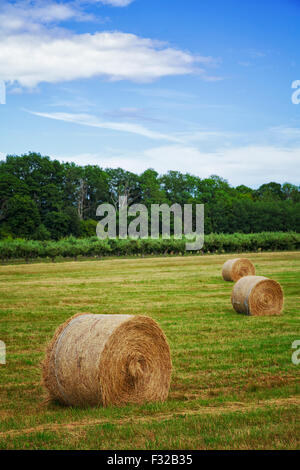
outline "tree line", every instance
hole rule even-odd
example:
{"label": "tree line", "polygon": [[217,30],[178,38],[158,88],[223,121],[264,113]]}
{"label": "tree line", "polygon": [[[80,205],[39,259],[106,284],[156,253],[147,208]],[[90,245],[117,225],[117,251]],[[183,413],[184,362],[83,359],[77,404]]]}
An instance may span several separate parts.
{"label": "tree line", "polygon": [[290,231],[300,232],[300,187],[289,183],[281,184],[274,182],[263,184],[256,190],[243,185],[233,187],[221,177],[214,175],[208,178],[201,178],[188,173],[172,171],[160,176],[154,169],[148,169],[139,175],[122,169],[104,169],[95,165],[80,166],[73,163],[62,163],[36,153],[30,153],[19,156],[9,154],[5,160],[0,162],[0,238],[24,238],[36,240],[57,240],[72,235],[76,237],[94,237],[97,223],[96,210],[101,203],[112,203],[118,210],[118,200],[120,196],[127,196],[128,204],[141,203],[150,209],[151,204],[205,204],[205,233],[248,233]]}

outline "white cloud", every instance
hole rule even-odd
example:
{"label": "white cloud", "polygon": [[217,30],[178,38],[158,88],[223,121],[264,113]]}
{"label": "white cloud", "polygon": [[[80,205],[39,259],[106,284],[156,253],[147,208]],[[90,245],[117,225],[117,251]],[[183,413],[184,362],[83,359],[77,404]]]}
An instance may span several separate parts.
{"label": "white cloud", "polygon": [[2,1],[0,7],[0,31],[36,31],[41,30],[42,25],[54,23],[58,23],[70,20],[81,21],[90,21],[99,19],[98,15],[90,14],[85,12],[86,7],[90,4],[98,4],[107,5],[115,7],[123,7],[127,6],[135,0],[67,0],[63,2],[56,0],[16,0],[13,3],[7,0]]}
{"label": "white cloud", "polygon": [[196,57],[186,52],[164,46],[156,41],[139,37],[135,35],[118,32],[101,32],[103,33],[72,35],[56,38],[48,35],[18,34],[1,37],[0,60],[0,68],[2,72],[2,79],[9,81],[17,81],[25,87],[32,87],[42,82],[54,83],[101,76],[111,80],[130,80],[140,82],[145,82],[167,76],[189,74],[196,72],[196,63],[209,64],[213,59],[202,57]]}
{"label": "white cloud", "polygon": [[267,181],[276,181],[280,182],[291,181],[299,184],[299,178],[295,172],[299,167],[300,151],[300,147],[292,149],[281,148],[272,146],[249,146],[241,147],[221,148],[215,152],[205,153],[195,147],[180,146],[168,146],[153,148],[145,151],[144,157],[150,167],[154,166],[158,171],[163,172],[174,169],[198,175],[202,177],[206,177],[212,174],[217,174],[227,179],[234,185],[244,184],[253,185],[260,185]]}
{"label": "white cloud", "polygon": [[266,55],[266,53],[262,51],[260,51],[253,49],[248,49],[246,52],[250,57],[254,59],[259,58],[257,59],[261,58],[264,58]]}
{"label": "white cloud", "polygon": [[[139,124],[135,124],[131,122],[103,121],[96,116],[90,114],[59,112],[40,112],[28,110],[29,113],[38,116],[55,120],[68,122],[91,127],[95,127],[101,129],[107,129],[119,132],[131,133],[155,140],[161,140],[188,145],[198,142],[209,142],[213,143],[213,147],[217,148],[219,144],[218,140],[222,138],[222,142],[226,141],[229,146],[229,139],[236,137],[240,134],[221,131],[211,131],[204,129],[200,129],[188,132],[178,132],[175,134],[168,134],[155,131],[145,127]],[[150,121],[153,123],[161,122],[157,119],[151,118],[145,114],[144,110],[136,108],[121,108],[114,111],[105,113],[106,117],[131,120],[144,121]],[[87,107],[91,107],[91,103],[79,99],[69,102],[59,102],[53,104],[56,106],[66,106],[73,109]]]}
{"label": "white cloud", "polygon": [[277,126],[269,129],[270,132],[274,135],[280,138],[285,138],[292,141],[290,142],[292,143],[296,140],[300,140],[300,128],[289,127],[285,126]]}
{"label": "white cloud", "polygon": [[36,31],[40,30],[42,25],[62,22],[70,20],[83,21],[96,20],[95,16],[91,14],[85,13],[84,9],[90,4],[103,4],[115,7],[125,7],[135,0],[67,0],[63,2],[55,0],[16,0],[13,3],[7,0],[2,1],[0,7],[0,30],[5,31],[15,31],[19,30],[28,31]]}
{"label": "white cloud", "polygon": [[104,4],[106,4],[117,7],[124,7],[128,5],[134,1],[135,0],[97,0]]}
{"label": "white cloud", "polygon": [[80,3],[84,3],[99,4],[108,5],[114,7],[125,7],[134,2],[136,0],[76,0]]}
{"label": "white cloud", "polygon": [[215,143],[215,148],[218,146],[217,139],[228,140],[233,139],[231,138],[241,137],[240,133],[231,132],[227,131],[212,130],[204,129],[197,129],[189,132],[183,132],[178,134],[178,138],[180,138],[182,142],[188,143],[195,142],[211,141],[211,142]]}
{"label": "white cloud", "polygon": [[176,99],[182,99],[186,101],[188,99],[195,99],[197,95],[186,92],[178,91],[178,90],[159,88],[144,88],[139,87],[135,88],[129,89],[130,92],[137,93],[143,96],[149,97],[160,98],[173,101]]}
{"label": "white cloud", "polygon": [[89,21],[95,18],[94,17],[84,12],[79,6],[72,2],[58,3],[53,0],[20,0],[14,3],[4,2],[0,7],[0,32],[3,34],[29,31],[35,33],[40,33],[45,31],[44,25],[54,24],[69,20],[84,21]]}
{"label": "white cloud", "polygon": [[270,146],[249,146],[223,149],[210,153],[203,152],[197,148],[178,145],[167,145],[148,149],[138,156],[130,155],[124,155],[121,151],[117,154],[105,156],[91,153],[71,156],[58,156],[59,160],[74,161],[78,164],[97,164],[103,167],[121,167],[127,170],[140,173],[148,168],[153,168],[160,173],[165,173],[170,170],[177,170],[197,175],[203,178],[216,174],[225,178],[234,186],[245,184],[253,187],[257,187],[264,183],[274,181],[281,183],[288,181],[295,184],[299,184],[299,170],[300,147],[292,149],[278,148]]}
{"label": "white cloud", "polygon": [[[62,161],[74,162],[80,165],[94,164],[105,168],[109,167],[116,168],[120,167],[129,171],[140,173],[149,168],[153,168],[161,174],[171,170],[191,173],[203,178],[216,174],[225,178],[234,186],[245,184],[251,187],[258,187],[262,184],[273,181],[281,183],[290,182],[299,185],[299,170],[300,148],[289,149],[270,146],[250,146],[221,149],[215,152],[209,153],[203,152],[197,148],[180,145],[168,145],[148,149],[136,155],[110,149],[104,150],[100,154],[94,153],[86,153],[74,155],[58,154],[53,155],[49,151],[43,152]],[[6,153],[0,151],[0,160],[5,158]]]}
{"label": "white cloud", "polygon": [[42,82],[53,83],[96,77],[103,77],[110,80],[129,80],[137,82],[148,82],[162,77],[195,73],[201,74],[203,79],[210,80],[205,69],[210,65],[214,65],[215,61],[209,57],[202,57],[170,47],[165,43],[121,32],[97,32],[93,34],[77,34],[70,30],[57,26],[64,21],[99,21],[99,17],[85,12],[89,3],[104,3],[119,7],[128,5],[131,0],[74,0],[66,2],[60,2],[53,0],[18,0],[12,4],[6,1],[0,5],[0,61],[1,79],[10,82],[16,82],[25,87],[34,87]]}
{"label": "white cloud", "polygon": [[124,119],[141,122],[145,122],[145,121],[154,123],[163,122],[163,120],[158,118],[152,117],[149,109],[142,108],[136,107],[123,107],[104,112],[104,116],[115,119],[120,119],[124,120]]}
{"label": "white cloud", "polygon": [[48,113],[29,111],[32,114],[43,117],[61,121],[103,129],[107,129],[122,132],[131,133],[145,137],[155,140],[164,140],[174,142],[182,142],[179,138],[165,134],[153,131],[143,126],[136,124],[125,122],[107,122],[101,121],[95,116],[88,114],[82,114],[60,113],[62,112],[54,113]]}

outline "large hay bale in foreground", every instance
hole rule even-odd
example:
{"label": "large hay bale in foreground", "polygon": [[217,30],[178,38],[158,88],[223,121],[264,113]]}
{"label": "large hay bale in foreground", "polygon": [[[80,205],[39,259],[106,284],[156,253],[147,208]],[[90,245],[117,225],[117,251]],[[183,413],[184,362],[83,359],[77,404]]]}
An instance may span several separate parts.
{"label": "large hay bale in foreground", "polygon": [[279,283],[273,280],[260,276],[247,276],[240,279],[235,285],[233,289],[231,299],[234,309],[239,313],[243,313],[249,315],[263,316],[270,315],[278,315],[281,313],[283,305],[283,292]]}
{"label": "large hay bale in foreground", "polygon": [[57,329],[53,338],[47,349],[46,356],[43,365],[43,383],[49,392],[50,398],[58,400],[63,404],[87,406],[104,405],[102,406],[160,401],[164,401],[168,395],[172,369],[169,346],[164,334],[156,322],[147,316],[115,315],[79,314],[71,318]]}
{"label": "large hay bale in foreground", "polygon": [[226,261],[223,266],[222,273],[223,279],[226,281],[232,281],[236,282],[237,281],[244,276],[255,275],[255,267],[249,259],[243,258],[237,258],[235,259],[231,259]]}

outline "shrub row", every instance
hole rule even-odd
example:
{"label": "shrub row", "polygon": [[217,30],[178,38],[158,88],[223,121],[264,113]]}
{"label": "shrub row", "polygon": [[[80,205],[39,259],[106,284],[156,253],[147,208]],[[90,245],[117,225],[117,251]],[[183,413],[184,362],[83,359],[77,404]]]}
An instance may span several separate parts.
{"label": "shrub row", "polygon": [[[66,258],[89,257],[122,256],[176,254],[194,253],[186,251],[185,246],[186,240],[176,240],[172,238],[168,240],[160,239],[156,240],[148,239],[132,239],[122,240],[118,239],[100,240],[96,237],[81,239],[69,237],[58,241],[37,241],[21,239],[9,239],[0,241],[0,257],[1,261],[16,259],[23,259],[27,261],[39,258],[43,259],[47,258],[53,260],[58,257]],[[300,234],[292,232],[265,232],[252,234],[210,234],[205,236],[205,242],[201,253],[222,253],[295,250],[300,250]]]}

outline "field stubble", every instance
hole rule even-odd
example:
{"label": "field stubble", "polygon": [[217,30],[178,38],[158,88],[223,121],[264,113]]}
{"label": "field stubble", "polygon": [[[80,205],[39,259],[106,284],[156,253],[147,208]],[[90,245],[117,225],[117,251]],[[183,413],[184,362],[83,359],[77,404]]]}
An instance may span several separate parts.
{"label": "field stubble", "polygon": [[[276,317],[248,317],[234,313],[230,300],[233,284],[223,281],[221,274],[222,264],[233,255],[132,259],[113,259],[52,264],[12,265],[0,266],[0,337],[7,345],[7,365],[0,365],[0,449],[22,448],[47,449],[248,449],[299,449],[300,421],[300,391],[299,378],[300,366],[292,365],[292,341],[300,339],[299,322],[300,294],[300,252],[242,254],[254,262],[257,274],[272,278],[282,285],[285,296],[283,315]],[[136,406],[82,409],[62,407],[58,404],[45,402],[46,394],[41,385],[40,364],[47,344],[59,324],[78,312],[139,314],[152,316],[162,327],[170,343],[174,368],[169,398],[166,402]]]}

